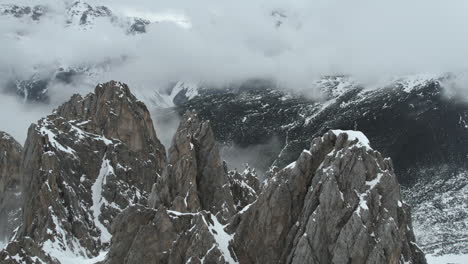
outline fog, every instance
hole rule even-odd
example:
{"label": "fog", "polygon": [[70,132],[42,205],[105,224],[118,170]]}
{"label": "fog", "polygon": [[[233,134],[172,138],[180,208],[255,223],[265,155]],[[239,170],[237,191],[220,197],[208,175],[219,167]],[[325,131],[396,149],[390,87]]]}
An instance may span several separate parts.
{"label": "fog", "polygon": [[[46,4],[50,10],[39,23],[7,16],[0,16],[0,78],[4,81],[11,77],[28,78],[33,74],[46,74],[60,67],[70,67],[101,65],[89,78],[73,85],[50,87],[51,104],[47,106],[29,107],[7,95],[0,94],[2,130],[12,133],[20,142],[24,140],[29,123],[44,115],[74,92],[87,93],[98,82],[114,79],[125,82],[142,97],[174,80],[197,80],[216,85],[256,78],[272,79],[287,89],[305,91],[312,96],[318,95],[312,81],[322,75],[347,74],[364,83],[372,83],[394,76],[422,73],[439,74],[448,72],[463,73],[468,70],[468,15],[468,2],[463,0],[440,1],[436,0],[401,0],[383,1],[361,0],[291,0],[287,1],[269,0],[242,0],[234,1],[202,0],[198,1],[162,0],[158,1],[144,0],[129,1],[117,0],[87,1],[91,4],[106,5],[118,16],[138,16],[158,22],[147,27],[147,33],[134,35],[104,19],[97,19],[90,28],[84,30],[75,25],[65,26],[65,8],[67,1],[53,0],[36,1],[30,0],[12,1],[1,0],[0,4],[8,3],[23,4]],[[452,90],[464,94],[465,77],[451,84]]]}
{"label": "fog", "polygon": [[273,157],[277,156],[277,154],[281,151],[282,147],[280,140],[276,137],[273,137],[263,144],[252,145],[248,147],[242,147],[235,145],[226,145],[222,146],[221,151],[221,155],[222,159],[226,161],[228,166],[228,170],[236,170],[241,172],[245,169],[246,165],[256,170],[256,172],[260,179],[263,179],[266,171],[271,165],[274,161]]}

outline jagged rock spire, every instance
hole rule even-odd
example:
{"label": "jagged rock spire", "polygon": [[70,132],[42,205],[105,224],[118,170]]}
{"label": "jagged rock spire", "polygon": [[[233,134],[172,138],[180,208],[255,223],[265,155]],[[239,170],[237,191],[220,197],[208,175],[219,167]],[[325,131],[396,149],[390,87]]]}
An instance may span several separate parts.
{"label": "jagged rock spire", "polygon": [[152,207],[158,207],[161,203],[167,207],[180,212],[197,212],[203,210],[209,211],[218,216],[225,222],[235,213],[234,203],[229,187],[229,183],[226,170],[221,159],[219,149],[208,121],[201,121],[195,113],[191,112],[187,112],[183,117],[178,129],[173,139],[172,146],[169,151],[169,164],[166,171],[160,181],[156,184],[152,193]]}
{"label": "jagged rock spire", "polygon": [[194,112],[187,112],[183,117],[178,129],[173,139],[172,146],[169,151],[169,162],[166,170],[158,182],[154,185],[149,204],[151,208],[144,208],[140,206],[129,207],[116,218],[112,230],[113,236],[110,249],[105,262],[109,264],[134,263],[236,263],[231,254],[228,243],[232,236],[224,230],[225,225],[235,213],[233,198],[230,189],[230,183],[216,143],[209,122],[200,120]]}

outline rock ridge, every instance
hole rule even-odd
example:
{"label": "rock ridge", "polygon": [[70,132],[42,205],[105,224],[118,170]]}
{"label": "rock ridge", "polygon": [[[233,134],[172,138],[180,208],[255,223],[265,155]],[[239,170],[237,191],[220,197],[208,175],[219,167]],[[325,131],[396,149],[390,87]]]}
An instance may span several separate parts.
{"label": "rock ridge", "polygon": [[261,184],[254,171],[247,167],[244,172],[228,171],[228,166],[221,158],[218,144],[215,140],[210,123],[191,111],[186,112],[175,134],[167,159],[165,150],[157,137],[148,109],[132,95],[127,85],[113,81],[96,86],[95,93],[85,96],[75,95],[50,115],[30,127],[24,149],[9,139],[7,149],[17,149],[20,155],[14,155],[13,163],[19,166],[6,169],[9,178],[20,179],[22,196],[21,224],[4,250],[0,251],[0,262],[9,264],[30,263],[99,263],[104,264],[167,263],[401,263],[425,264],[425,257],[415,243],[409,206],[401,200],[400,188],[395,175],[392,161],[373,149],[364,134],[358,131],[333,130],[311,140],[310,148],[302,151],[297,160],[285,167],[271,172],[271,177]]}

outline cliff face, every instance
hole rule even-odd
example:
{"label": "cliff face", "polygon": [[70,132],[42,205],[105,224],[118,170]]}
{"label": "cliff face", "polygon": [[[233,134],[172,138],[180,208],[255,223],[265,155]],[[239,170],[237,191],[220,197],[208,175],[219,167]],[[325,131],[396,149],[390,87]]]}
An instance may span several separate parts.
{"label": "cliff face", "polygon": [[222,263],[234,261],[228,247],[231,236],[224,230],[224,226],[236,212],[227,172],[220,157],[219,150],[214,138],[209,122],[200,120],[195,113],[187,112],[184,116],[174,137],[172,145],[169,151],[169,163],[166,170],[158,182],[154,186],[150,198],[150,208],[138,207],[127,208],[115,221],[112,228],[113,237],[106,263]]}
{"label": "cliff face", "polygon": [[22,146],[8,134],[0,131],[0,241],[5,241],[12,235],[13,231],[20,222],[20,206],[21,198],[20,200],[21,193],[20,182],[21,180],[19,172],[22,152]]}
{"label": "cliff face", "polygon": [[415,244],[408,206],[401,201],[400,192],[391,161],[372,149],[366,137],[358,131],[331,131],[313,140],[309,149],[302,152],[296,162],[276,172],[261,186],[253,171],[247,168],[244,172],[228,172],[222,159],[209,122],[201,119],[193,112],[186,112],[176,133],[166,162],[165,150],[158,139],[146,107],[133,96],[126,85],[114,81],[96,87],[95,93],[84,97],[76,95],[50,115],[30,127],[18,171],[23,192],[21,225],[8,245],[0,254],[1,263],[179,263],[425,263],[425,258]]}
{"label": "cliff face", "polygon": [[200,120],[196,114],[189,112],[185,114],[173,139],[172,146],[169,151],[169,164],[166,171],[160,181],[154,187],[152,194],[152,207],[157,207],[161,204],[170,209],[182,212],[197,212],[203,210],[209,211],[216,215],[219,215],[223,222],[228,221],[231,216],[235,213],[234,202],[229,187],[227,175],[220,156],[218,147],[213,135],[209,122]]}
{"label": "cliff face", "polygon": [[[165,150],[157,138],[149,113],[145,106],[132,95],[127,86],[115,81],[97,86],[94,93],[84,97],[76,95],[50,115],[30,127],[21,163],[21,172],[23,189],[22,224],[16,235],[15,242],[8,246],[4,258],[20,256],[26,261],[35,256],[47,262],[57,262],[61,260],[57,253],[69,254],[86,257],[94,257],[107,247],[110,240],[109,228],[112,221],[124,208],[137,203],[146,204],[149,191],[165,166]],[[34,248],[24,254],[20,251],[29,242]]]}
{"label": "cliff face", "polygon": [[280,171],[270,179],[257,200],[233,223],[235,234],[232,244],[240,263],[397,263],[402,262],[425,263],[424,256],[416,246],[411,224],[409,209],[401,200],[400,189],[393,171],[393,165],[389,159],[383,159],[379,152],[372,150],[363,134],[355,131],[330,131],[323,136],[312,140],[310,149],[302,152],[298,160]]}

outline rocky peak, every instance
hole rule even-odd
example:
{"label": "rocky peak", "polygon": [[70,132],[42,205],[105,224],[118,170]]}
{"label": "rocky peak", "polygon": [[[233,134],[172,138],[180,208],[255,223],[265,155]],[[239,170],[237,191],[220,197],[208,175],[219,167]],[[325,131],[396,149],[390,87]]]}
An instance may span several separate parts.
{"label": "rocky peak", "polygon": [[160,156],[165,156],[164,148],[157,138],[153,123],[148,110],[146,106],[131,93],[127,85],[119,82],[113,81],[96,86],[94,94],[90,94],[83,98],[79,95],[74,95],[69,102],[65,103],[56,110],[54,115],[62,117],[69,120],[78,120],[82,122],[81,127],[87,131],[97,134],[101,134],[108,138],[113,138],[118,139],[129,146],[130,149],[134,151],[146,150],[151,147]]}
{"label": "rocky peak", "polygon": [[230,189],[230,184],[224,164],[221,159],[218,146],[214,139],[209,122],[200,120],[197,114],[188,111],[184,116],[174,137],[172,145],[169,151],[169,163],[163,175],[153,188],[150,199],[150,208],[139,206],[133,206],[128,208],[117,217],[112,226],[112,236],[111,247],[105,262],[110,264],[123,263],[237,263],[231,253],[228,245],[233,236],[225,231],[226,224],[236,212],[232,195]]}
{"label": "rocky peak", "polygon": [[87,3],[82,1],[76,1],[67,8],[67,12],[69,17],[68,24],[75,24],[83,26],[87,26],[91,24],[93,20],[98,17],[112,17],[113,15],[110,9],[104,6],[96,6],[94,7]]}
{"label": "rocky peak", "polygon": [[[126,207],[136,204],[146,204],[149,192],[166,165],[165,149],[157,138],[150,115],[146,107],[133,96],[126,85],[116,82],[110,82],[96,86],[95,93],[83,97],[75,95],[52,114],[30,127],[21,164],[21,171],[24,192],[22,224],[15,238],[15,242],[8,245],[3,257],[20,256],[25,261],[32,257],[37,257],[48,263],[53,261],[67,263],[60,256],[71,256],[86,258],[95,257],[105,250],[111,238],[109,230],[113,219]],[[29,252],[17,251],[27,245],[32,245]]]}
{"label": "rocky peak", "polygon": [[196,113],[187,112],[184,116],[174,137],[172,145],[169,151],[169,164],[160,182],[155,185],[152,194],[152,207],[158,207],[161,203],[167,207],[180,212],[197,212],[203,210],[209,211],[216,215],[220,215],[222,221],[226,221],[235,213],[234,202],[230,192],[227,174],[220,156],[219,148],[214,139],[213,133],[208,121],[201,121]]}
{"label": "rocky peak", "polygon": [[412,229],[409,208],[401,200],[400,191],[390,159],[383,159],[379,152],[372,150],[363,134],[355,131],[330,131],[323,136],[312,140],[310,149],[303,151],[298,160],[281,170],[270,179],[256,201],[251,205],[233,222],[231,227],[236,234],[232,243],[240,263],[396,263],[400,262],[425,263],[424,256],[416,245]]}
{"label": "rocky peak", "polygon": [[20,205],[20,196],[21,192],[20,185],[20,180],[21,182],[19,171],[22,152],[22,146],[11,136],[4,132],[0,131],[0,241],[5,240],[11,236],[14,230],[19,223]]}

